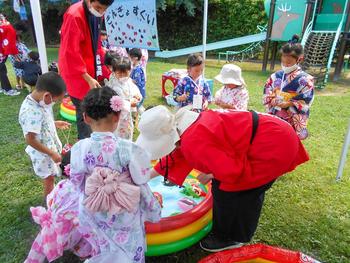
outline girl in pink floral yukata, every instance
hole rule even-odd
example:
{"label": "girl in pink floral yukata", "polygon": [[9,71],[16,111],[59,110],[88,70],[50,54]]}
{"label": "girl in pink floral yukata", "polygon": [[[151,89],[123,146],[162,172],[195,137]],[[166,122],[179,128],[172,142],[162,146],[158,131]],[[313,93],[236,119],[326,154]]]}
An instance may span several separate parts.
{"label": "girl in pink floral yukata", "polygon": [[[67,209],[66,214],[70,216],[71,228],[81,234],[73,240],[67,238],[72,232],[55,229],[56,233],[66,233],[63,238],[70,241],[69,246],[63,249],[72,249],[76,254],[86,256],[88,248],[88,254],[93,257],[86,261],[90,263],[113,262],[145,262],[146,245],[144,221],[159,222],[161,209],[157,200],[153,195],[147,183],[150,178],[150,157],[148,153],[132,142],[116,137],[113,133],[117,126],[121,110],[123,106],[123,101],[109,86],[98,89],[92,89],[83,100],[82,107],[85,121],[92,129],[91,137],[81,140],[72,147],[71,152],[70,177],[69,185],[74,187],[73,199],[66,202],[57,202],[57,207],[72,207],[72,212]],[[42,227],[49,225],[53,229],[57,224],[58,216],[50,209],[42,218],[36,219],[39,223],[52,220],[49,224],[42,224]],[[36,245],[32,247],[31,255],[35,256],[37,251],[42,251],[46,243],[41,244],[39,239]],[[54,242],[50,251],[57,249]],[[62,190],[54,189],[61,192],[66,189],[63,184]],[[44,261],[31,261],[27,259],[26,263]],[[63,246],[56,242],[61,251]],[[56,259],[48,257],[49,261]],[[84,248],[84,254],[80,249]]]}

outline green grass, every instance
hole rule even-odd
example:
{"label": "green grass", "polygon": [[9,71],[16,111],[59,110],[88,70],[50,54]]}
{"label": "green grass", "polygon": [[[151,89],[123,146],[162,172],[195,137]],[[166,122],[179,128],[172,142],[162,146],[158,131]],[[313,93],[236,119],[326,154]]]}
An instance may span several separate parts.
{"label": "green grass", "polygon": [[[348,82],[344,80],[336,83],[330,83],[324,91],[317,91],[315,100],[312,106],[309,125],[311,136],[305,141],[305,145],[310,155],[310,161],[300,167],[295,171],[279,179],[267,194],[258,229],[252,242],[260,242],[293,250],[301,251],[324,262],[350,262],[350,159],[346,164],[342,182],[335,183],[335,179],[340,153],[350,114],[350,95]],[[34,176],[30,162],[24,151],[25,146],[22,133],[17,121],[17,117],[20,105],[26,94],[16,97],[8,97],[0,94],[0,139],[1,151],[0,168],[0,262],[12,263],[23,262],[30,248],[32,242],[39,228],[32,220],[29,211],[30,206],[43,205],[41,181]],[[173,61],[165,62],[154,60],[149,63],[147,69],[148,73],[147,94],[146,106],[164,103],[161,97],[161,74],[172,68],[184,68],[184,61]],[[262,87],[269,74],[260,72],[261,64],[247,63],[241,63],[250,94],[250,108],[262,111],[261,99]],[[198,244],[184,251],[168,256],[148,258],[148,262],[195,262],[208,254],[201,251]],[[207,63],[206,76],[212,79],[220,70],[221,66],[212,61]],[[67,252],[65,256],[54,262],[81,262],[78,258]],[[49,50],[49,61],[57,57],[57,50]],[[10,66],[11,82],[15,84]],[[215,83],[215,91],[220,87]],[[71,136],[72,143],[75,137]],[[73,129],[73,135],[77,132]]]}

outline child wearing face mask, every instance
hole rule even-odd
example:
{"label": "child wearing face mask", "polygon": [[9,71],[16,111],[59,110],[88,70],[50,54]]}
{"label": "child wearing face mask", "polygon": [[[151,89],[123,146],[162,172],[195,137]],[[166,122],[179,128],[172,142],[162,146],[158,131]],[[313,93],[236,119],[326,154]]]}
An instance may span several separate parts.
{"label": "child wearing face mask", "polygon": [[281,63],[282,69],[272,74],[265,84],[263,98],[263,103],[266,108],[266,112],[276,116],[290,123],[301,140],[306,139],[308,136],[307,124],[310,112],[310,108],[314,97],[314,81],[313,77],[302,70],[299,64],[303,58],[303,47],[298,41],[298,36],[293,36],[293,39],[284,45],[281,50]]}
{"label": "child wearing face mask", "polygon": [[197,54],[192,54],[188,57],[187,64],[188,75],[179,81],[176,87],[173,92],[174,101],[178,102],[180,107],[184,107],[188,105],[192,105],[193,110],[199,111],[206,110],[211,99],[211,94],[210,90],[209,85],[202,76],[204,65],[204,61],[201,55]]}
{"label": "child wearing face mask", "polygon": [[142,100],[142,96],[138,88],[130,77],[131,65],[131,60],[127,57],[121,57],[112,59],[112,68],[113,72],[110,77],[109,81],[104,84],[113,89],[124,101],[124,107],[121,113],[120,118],[117,129],[114,133],[118,137],[129,140],[132,140],[133,136],[134,126],[132,114],[137,114],[137,107],[138,103]]}
{"label": "child wearing face mask", "polygon": [[54,103],[62,99],[66,90],[66,86],[62,78],[56,72],[48,72],[39,77],[34,90],[31,94],[26,97],[21,106],[19,114],[19,122],[24,133],[25,140],[28,145],[25,151],[30,156],[35,174],[39,177],[43,179],[44,195],[46,197],[50,193],[54,186],[54,176],[59,175],[59,167],[58,165],[61,161],[62,144],[57,134],[56,128],[63,129],[69,128],[70,124],[64,121],[55,121],[53,116],[52,107]]}

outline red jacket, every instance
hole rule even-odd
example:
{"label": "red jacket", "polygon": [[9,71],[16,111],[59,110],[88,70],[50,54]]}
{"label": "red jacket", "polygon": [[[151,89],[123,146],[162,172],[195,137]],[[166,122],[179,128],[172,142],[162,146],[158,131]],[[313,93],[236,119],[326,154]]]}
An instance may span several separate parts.
{"label": "red jacket", "polygon": [[18,54],[18,50],[16,46],[16,31],[10,23],[6,24],[0,25],[0,52],[3,56],[12,55],[16,55]]}
{"label": "red jacket", "polygon": [[64,15],[63,23],[61,29],[61,40],[59,52],[59,67],[60,73],[65,81],[66,82],[68,94],[73,97],[82,100],[90,89],[88,83],[83,79],[82,74],[87,73],[94,78],[96,77],[95,64],[90,30],[83,5],[83,0],[70,6]]}
{"label": "red jacket", "polygon": [[[242,111],[209,111],[201,113],[199,119],[188,128],[181,136],[181,146],[174,151],[168,158],[169,167],[168,174],[169,180],[181,186],[188,173],[194,168],[206,174],[210,173],[220,182],[220,189],[226,191],[239,191],[256,188],[274,180],[280,176],[295,169],[299,165],[309,160],[308,155],[301,142],[293,129],[288,123],[273,116],[259,113],[259,122],[254,142],[250,144],[252,129],[252,117],[250,112]],[[155,170],[164,176],[166,160],[164,156],[162,161],[155,166]]]}

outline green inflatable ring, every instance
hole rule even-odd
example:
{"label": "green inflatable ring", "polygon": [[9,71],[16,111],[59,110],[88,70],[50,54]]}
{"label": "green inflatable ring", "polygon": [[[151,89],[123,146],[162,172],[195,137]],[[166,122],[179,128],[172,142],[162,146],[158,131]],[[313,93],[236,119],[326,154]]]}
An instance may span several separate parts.
{"label": "green inflatable ring", "polygon": [[209,233],[212,227],[212,222],[209,223],[209,224],[193,235],[185,238],[176,242],[169,243],[160,245],[151,245],[147,246],[147,249],[146,256],[159,256],[174,253],[189,247],[201,240],[204,237]]}
{"label": "green inflatable ring", "polygon": [[76,116],[74,115],[70,115],[66,113],[61,110],[60,111],[60,115],[67,120],[74,122],[76,122]]}

